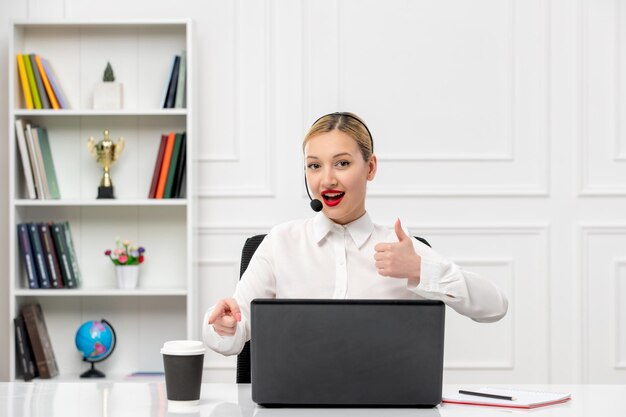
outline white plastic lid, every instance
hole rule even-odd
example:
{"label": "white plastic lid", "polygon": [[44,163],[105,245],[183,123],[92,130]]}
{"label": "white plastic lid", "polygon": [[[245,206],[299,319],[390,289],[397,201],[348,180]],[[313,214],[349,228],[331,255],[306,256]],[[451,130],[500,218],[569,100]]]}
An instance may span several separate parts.
{"label": "white plastic lid", "polygon": [[187,355],[197,355],[204,354],[206,349],[203,342],[199,341],[189,340],[177,340],[165,342],[160,352],[161,354],[174,355],[186,356]]}

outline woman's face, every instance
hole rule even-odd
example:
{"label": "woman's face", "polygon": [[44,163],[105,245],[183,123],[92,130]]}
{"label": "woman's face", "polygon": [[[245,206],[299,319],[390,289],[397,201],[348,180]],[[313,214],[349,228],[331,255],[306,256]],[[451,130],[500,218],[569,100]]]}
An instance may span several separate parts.
{"label": "woman's face", "polygon": [[339,224],[347,224],[361,217],[365,212],[366,183],[374,178],[377,164],[375,155],[372,155],[369,162],[364,161],[357,142],[349,135],[339,130],[335,130],[315,136],[309,140],[304,149],[307,179],[310,190],[314,197],[322,201],[324,214],[330,219]]}

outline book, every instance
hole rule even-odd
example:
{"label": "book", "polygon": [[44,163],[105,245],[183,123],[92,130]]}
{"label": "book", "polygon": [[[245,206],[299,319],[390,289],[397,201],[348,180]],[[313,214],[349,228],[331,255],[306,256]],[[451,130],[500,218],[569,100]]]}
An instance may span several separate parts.
{"label": "book", "polygon": [[35,55],[35,59],[39,73],[40,73],[45,91],[48,98],[53,109],[58,109],[60,108],[51,86],[46,72],[43,66],[41,58],[39,55]]}
{"label": "book", "polygon": [[33,100],[33,104],[35,109],[41,109],[42,106],[34,74],[29,55],[25,54],[22,57],[27,77],[29,81],[29,85]]}
{"label": "book", "polygon": [[65,235],[65,239],[67,244],[68,253],[70,260],[75,281],[75,285],[77,288],[80,287],[81,276],[78,262],[78,258],[76,254],[69,222],[67,221],[60,224],[63,226],[63,231]]}
{"label": "book", "polygon": [[27,191],[28,197],[30,199],[36,199],[37,197],[33,175],[28,148],[25,135],[23,120],[17,118],[15,121],[16,134],[16,138],[18,145]]}
{"label": "book", "polygon": [[33,109],[33,100],[28,78],[24,64],[23,58],[21,54],[17,54],[16,59],[18,68],[18,72],[24,100],[24,106],[28,109]]}
{"label": "book", "polygon": [[148,198],[156,198],[156,192],[159,179],[162,162],[165,149],[167,141],[168,135],[164,134],[161,136],[161,140],[157,154],[151,185]]}
{"label": "book", "polygon": [[25,135],[34,180],[37,197],[39,199],[45,199],[45,193],[43,187],[43,183],[41,175],[39,169],[39,165],[37,161],[37,154],[33,137],[32,132],[32,127],[29,122],[26,124]]}
{"label": "book", "polygon": [[473,395],[463,394],[457,392],[449,393],[444,393],[442,402],[447,403],[488,406],[529,409],[538,407],[562,403],[571,399],[571,393],[535,391],[489,387],[483,387],[472,391],[502,396],[513,397],[513,400],[506,400]]}
{"label": "book", "polygon": [[44,254],[50,275],[51,288],[63,288],[64,284],[62,278],[61,270],[57,256],[56,250],[48,224],[39,222],[38,227],[42,243]]}
{"label": "book", "polygon": [[77,287],[73,269],[71,262],[68,246],[65,235],[64,226],[62,223],[55,223],[48,226],[50,230],[54,242],[64,284],[68,288],[75,288]]}
{"label": "book", "polygon": [[178,77],[176,91],[175,101],[174,108],[182,108],[186,107],[186,51],[182,51],[180,58]]}
{"label": "book", "polygon": [[58,78],[54,72],[53,68],[47,60],[42,58],[42,65],[46,73],[52,89],[56,98],[61,109],[70,109],[69,103],[58,81]]}
{"label": "book", "polygon": [[37,274],[37,270],[30,240],[30,236],[27,224],[22,223],[17,225],[17,230],[19,245],[26,273],[26,277],[28,282],[28,288],[39,288],[39,282]]}
{"label": "book", "polygon": [[176,164],[176,171],[174,179],[173,198],[180,198],[181,196],[182,179],[186,170],[186,134],[187,133],[183,132],[182,137],[181,148],[179,156],[179,159]]}
{"label": "book", "polygon": [[174,197],[172,193],[174,183],[174,179],[176,170],[176,165],[179,161],[179,156],[181,148],[181,144],[183,135],[182,133],[176,133],[174,143],[174,145],[171,157],[170,166],[168,171],[164,193],[163,198],[172,198]]}
{"label": "book", "polygon": [[60,192],[50,145],[49,142],[48,133],[46,128],[38,128],[36,129],[42,156],[49,194],[51,199],[60,199]]}
{"label": "book", "polygon": [[45,169],[39,136],[39,132],[38,128],[31,127],[30,132],[33,142],[33,147],[35,154],[35,158],[37,165],[37,169],[39,173],[41,179],[43,194],[44,199],[50,199],[50,192],[48,182],[47,174]]}
{"label": "book", "polygon": [[51,285],[49,277],[49,273],[46,265],[46,261],[40,237],[37,225],[36,223],[30,223],[28,226],[30,239],[36,267],[37,274],[39,281],[39,288],[51,288]]}
{"label": "book", "polygon": [[160,199],[164,198],[164,192],[170,165],[171,161],[171,157],[173,149],[176,136],[174,132],[169,132],[168,138],[164,154],[163,162],[161,167],[158,185],[157,186],[156,198]]}
{"label": "book", "polygon": [[166,100],[164,104],[163,108],[174,108],[175,103],[176,91],[178,77],[180,65],[180,56],[176,55],[174,61],[174,63],[168,86]]}
{"label": "book", "polygon": [[20,313],[14,318],[16,359],[20,369],[22,378],[26,381],[31,381],[34,377],[38,376],[37,368],[33,359],[32,348],[29,342],[26,328],[23,317]]}
{"label": "book", "polygon": [[20,310],[24,320],[28,334],[28,338],[32,347],[36,365],[40,378],[50,378],[58,375],[58,368],[42,310],[40,304],[36,303],[34,304],[26,304],[22,306]]}
{"label": "book", "polygon": [[35,54],[30,54],[29,56],[31,63],[31,65],[35,80],[38,92],[40,98],[41,104],[42,109],[50,109],[51,107],[50,102],[46,93],[41,74],[40,73],[36,61]]}

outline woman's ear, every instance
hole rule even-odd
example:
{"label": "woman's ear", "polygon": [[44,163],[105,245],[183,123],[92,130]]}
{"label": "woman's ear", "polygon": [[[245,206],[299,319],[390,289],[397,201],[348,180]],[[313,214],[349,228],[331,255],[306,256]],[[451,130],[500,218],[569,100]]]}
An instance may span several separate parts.
{"label": "woman's ear", "polygon": [[368,163],[368,171],[367,180],[371,182],[374,178],[377,170],[377,159],[375,154],[372,154]]}

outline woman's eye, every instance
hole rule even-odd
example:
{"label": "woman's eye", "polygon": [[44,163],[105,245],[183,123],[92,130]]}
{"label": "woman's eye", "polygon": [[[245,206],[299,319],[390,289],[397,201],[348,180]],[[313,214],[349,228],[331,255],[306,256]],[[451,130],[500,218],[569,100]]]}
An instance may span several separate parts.
{"label": "woman's eye", "polygon": [[341,160],[336,163],[337,166],[342,167],[348,167],[350,164],[350,162],[345,160]]}
{"label": "woman's eye", "polygon": [[320,165],[316,163],[312,163],[307,166],[310,169],[315,170],[319,168],[320,166]]}

